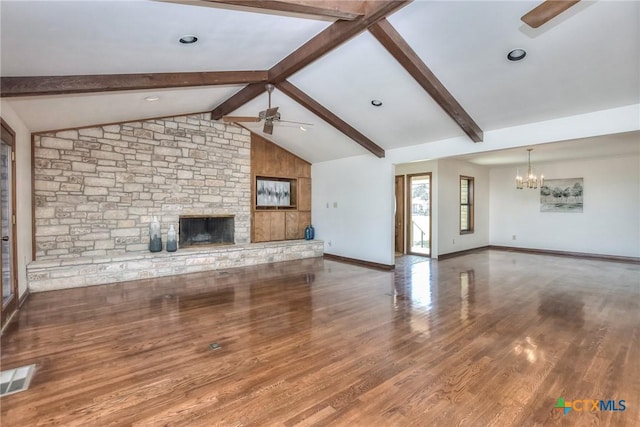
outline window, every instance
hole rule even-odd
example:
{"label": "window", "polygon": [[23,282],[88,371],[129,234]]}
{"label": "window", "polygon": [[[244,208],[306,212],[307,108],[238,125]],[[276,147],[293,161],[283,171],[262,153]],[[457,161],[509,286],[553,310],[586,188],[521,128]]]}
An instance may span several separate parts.
{"label": "window", "polygon": [[460,234],[474,233],[474,209],[473,205],[474,195],[474,178],[465,176],[460,176]]}

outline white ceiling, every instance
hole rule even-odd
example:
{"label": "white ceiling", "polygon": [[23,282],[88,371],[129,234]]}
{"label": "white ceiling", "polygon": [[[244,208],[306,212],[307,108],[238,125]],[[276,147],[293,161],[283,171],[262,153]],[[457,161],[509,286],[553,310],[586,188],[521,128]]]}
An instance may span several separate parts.
{"label": "white ceiling", "polygon": [[[537,30],[527,29],[519,18],[536,5],[539,1],[415,1],[387,18],[484,131],[491,130],[621,106],[640,103],[640,1],[584,1]],[[148,1],[4,1],[0,2],[0,69],[2,76],[56,75],[209,71],[268,69],[331,23],[327,21],[175,3]],[[369,33],[364,32],[295,74],[290,81],[386,150],[464,135],[460,129]],[[243,86],[224,86],[5,99],[33,132],[211,110]],[[282,119],[315,123],[308,133],[294,127],[277,127],[271,140],[313,163],[365,153],[364,149],[277,90],[272,102],[280,107]],[[234,114],[255,115],[268,104],[264,95],[239,108]],[[526,48],[528,55],[521,63],[509,63],[504,56],[514,47]],[[181,46],[176,40],[184,34],[196,34],[200,39],[195,45]],[[143,102],[145,96],[156,94],[162,98],[155,103]],[[369,102],[375,98],[383,101],[383,107],[375,108]]]}
{"label": "white ceiling", "polygon": [[610,135],[586,138],[532,146],[463,155],[454,157],[455,159],[462,160],[479,165],[491,167],[508,166],[526,164],[528,155],[527,148],[533,148],[531,156],[532,164],[583,159],[601,158],[640,154],[640,131],[634,131]]}

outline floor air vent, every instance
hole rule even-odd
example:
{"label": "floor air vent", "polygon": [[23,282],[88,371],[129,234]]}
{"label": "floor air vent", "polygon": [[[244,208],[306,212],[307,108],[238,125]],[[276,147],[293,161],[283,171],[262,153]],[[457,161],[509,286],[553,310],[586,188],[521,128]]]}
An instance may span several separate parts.
{"label": "floor air vent", "polygon": [[2,397],[15,393],[27,390],[35,369],[35,364],[21,367],[0,372],[1,377],[0,386],[0,397]]}

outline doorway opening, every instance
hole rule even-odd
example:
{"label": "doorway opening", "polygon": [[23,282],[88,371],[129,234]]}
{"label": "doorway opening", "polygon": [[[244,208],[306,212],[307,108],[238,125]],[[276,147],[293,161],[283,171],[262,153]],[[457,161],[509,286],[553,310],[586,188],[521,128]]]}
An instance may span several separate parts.
{"label": "doorway opening", "polygon": [[415,255],[431,256],[431,173],[424,173],[422,174],[407,175],[408,182],[406,198],[407,200],[407,253]]}

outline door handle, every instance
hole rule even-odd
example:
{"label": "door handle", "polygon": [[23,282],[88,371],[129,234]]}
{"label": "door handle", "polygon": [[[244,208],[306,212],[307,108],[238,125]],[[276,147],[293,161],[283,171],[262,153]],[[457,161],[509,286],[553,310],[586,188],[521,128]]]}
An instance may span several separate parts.
{"label": "door handle", "polygon": [[2,236],[2,241],[6,241],[5,242],[9,241],[9,236]]}

